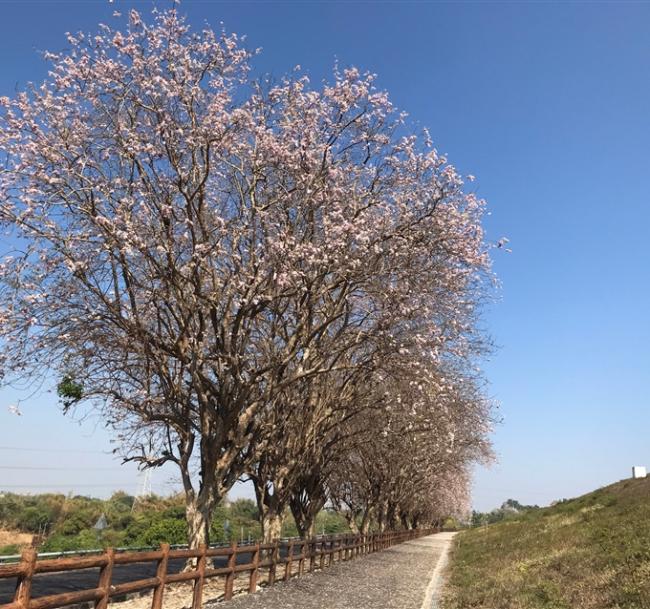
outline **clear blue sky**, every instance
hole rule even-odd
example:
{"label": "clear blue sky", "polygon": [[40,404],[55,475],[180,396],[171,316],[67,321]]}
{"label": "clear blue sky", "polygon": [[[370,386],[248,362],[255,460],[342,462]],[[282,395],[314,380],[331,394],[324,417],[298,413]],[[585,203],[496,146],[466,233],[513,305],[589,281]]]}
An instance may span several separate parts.
{"label": "clear blue sky", "polygon": [[[493,436],[500,463],[490,471],[477,471],[474,498],[477,509],[493,508],[509,497],[540,504],[575,495],[627,476],[633,464],[650,464],[650,420],[648,376],[650,360],[649,286],[650,166],[650,5],[645,3],[461,2],[226,2],[185,0],[181,7],[197,25],[206,20],[247,36],[250,46],[264,48],[255,64],[258,71],[280,75],[300,63],[316,81],[328,74],[335,60],[375,72],[395,103],[420,124],[429,127],[436,144],[462,172],[476,174],[479,193],[488,200],[492,214],[486,221],[490,239],[509,236],[513,253],[496,255],[495,268],[503,284],[500,299],[484,320],[500,349],[486,366],[492,396],[500,402],[503,421]],[[133,469],[122,468],[102,452],[110,449],[108,435],[93,422],[73,423],[58,412],[54,397],[46,394],[22,403],[23,417],[12,416],[6,409],[15,396],[0,392],[0,445],[82,450],[87,452],[39,452],[0,450],[0,465],[51,466],[70,470],[0,470],[0,488],[9,485],[54,485],[62,489],[106,495],[116,485],[131,491],[139,484]],[[153,3],[125,1],[1,1],[0,6],[0,95],[9,95],[28,80],[40,81],[45,69],[35,50],[64,48],[63,32],[93,28],[98,21],[110,21],[113,10],[125,11],[134,5],[147,12]],[[172,472],[154,475],[154,491],[166,492]]]}

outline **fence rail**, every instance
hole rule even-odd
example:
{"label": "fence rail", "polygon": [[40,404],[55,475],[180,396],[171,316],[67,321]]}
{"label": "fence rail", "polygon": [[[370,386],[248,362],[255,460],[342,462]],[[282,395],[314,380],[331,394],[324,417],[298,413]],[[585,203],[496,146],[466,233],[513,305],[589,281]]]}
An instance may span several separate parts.
{"label": "fence rail", "polygon": [[[77,557],[102,554],[106,551],[103,547],[94,549],[45,552],[38,552],[38,559],[51,558]],[[158,550],[160,546],[127,546],[114,548],[115,553],[139,552],[151,550]],[[22,558],[22,554],[15,554],[13,555],[6,555],[0,556],[0,564],[20,562]],[[169,548],[173,550],[180,549],[188,549],[188,544],[171,544]],[[208,546],[210,548],[218,548],[229,547],[230,543],[215,543]],[[238,546],[251,545],[255,545],[255,541],[241,539]],[[291,538],[286,537],[281,539],[288,542]]]}
{"label": "fence rail", "polygon": [[[111,598],[138,592],[152,591],[151,609],[162,609],[166,584],[192,582],[192,609],[200,609],[202,605],[204,588],[209,579],[223,578],[223,596],[227,601],[233,597],[235,580],[240,576],[249,578],[245,588],[250,593],[255,592],[262,572],[267,574],[266,584],[272,585],[280,579],[286,581],[293,577],[365,554],[376,552],[402,542],[433,533],[433,529],[407,530],[365,535],[343,535],[319,537],[309,540],[292,540],[266,544],[253,544],[239,545],[235,542],[225,547],[202,546],[197,549],[172,549],[169,544],[162,544],[158,550],[138,552],[117,552],[113,549],[108,549],[99,555],[38,560],[36,549],[29,548],[22,553],[20,562],[0,566],[0,580],[15,578],[16,586],[13,602],[0,604],[0,609],[53,609],[92,601],[96,609],[106,609]],[[32,597],[32,584],[37,574],[68,573],[85,569],[99,569],[97,584],[94,588],[36,597]],[[156,562],[156,576],[116,584],[112,584],[113,566]],[[193,566],[190,570],[168,573],[169,559],[193,560]],[[237,558],[249,554],[249,562],[238,564]],[[221,562],[226,566],[217,566]]]}

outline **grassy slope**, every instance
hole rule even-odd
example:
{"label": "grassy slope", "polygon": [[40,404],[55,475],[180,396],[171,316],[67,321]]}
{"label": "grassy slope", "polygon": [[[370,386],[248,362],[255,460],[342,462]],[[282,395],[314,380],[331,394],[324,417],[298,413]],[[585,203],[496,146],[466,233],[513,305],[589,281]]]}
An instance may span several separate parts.
{"label": "grassy slope", "polygon": [[529,512],[485,529],[479,528],[466,531],[456,537],[444,609],[604,609],[609,608],[650,609],[650,477],[642,480],[625,480],[581,497],[539,510]]}

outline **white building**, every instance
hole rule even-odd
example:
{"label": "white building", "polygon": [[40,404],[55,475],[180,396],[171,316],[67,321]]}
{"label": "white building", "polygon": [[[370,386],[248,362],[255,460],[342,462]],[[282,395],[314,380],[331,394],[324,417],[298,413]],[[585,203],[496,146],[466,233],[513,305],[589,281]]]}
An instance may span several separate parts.
{"label": "white building", "polygon": [[632,469],[632,474],[634,479],[638,479],[645,478],[647,474],[646,471],[646,467],[644,466],[633,466]]}

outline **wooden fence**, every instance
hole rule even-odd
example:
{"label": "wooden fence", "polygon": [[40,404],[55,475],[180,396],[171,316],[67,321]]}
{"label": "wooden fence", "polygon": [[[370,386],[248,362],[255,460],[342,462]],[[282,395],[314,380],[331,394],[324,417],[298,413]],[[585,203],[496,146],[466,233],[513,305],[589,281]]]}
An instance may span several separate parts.
{"label": "wooden fence", "polygon": [[[223,578],[223,596],[227,601],[233,597],[236,579],[243,578],[248,580],[244,589],[251,593],[256,591],[262,572],[266,575],[266,585],[272,585],[280,579],[286,581],[292,577],[366,554],[379,551],[396,544],[436,532],[432,528],[365,535],[343,535],[318,537],[311,540],[293,540],[273,543],[238,546],[235,541],[228,547],[213,548],[202,546],[198,549],[170,549],[169,544],[161,544],[160,550],[140,552],[115,552],[112,548],[96,556],[38,560],[36,549],[31,548],[24,551],[20,563],[0,565],[0,580],[14,578],[16,585],[13,601],[0,605],[0,609],[51,609],[82,603],[94,603],[95,609],[106,609],[111,598],[139,592],[152,591],[151,609],[162,609],[166,585],[182,582],[192,582],[192,609],[201,609],[205,584],[213,578]],[[33,597],[32,584],[37,574],[69,573],[86,569],[99,569],[97,586],[90,589]],[[155,562],[157,571],[154,577],[112,584],[113,566]],[[168,562],[173,559],[193,560],[195,564],[192,570],[168,573]],[[238,564],[238,557],[250,555],[249,562]]]}

